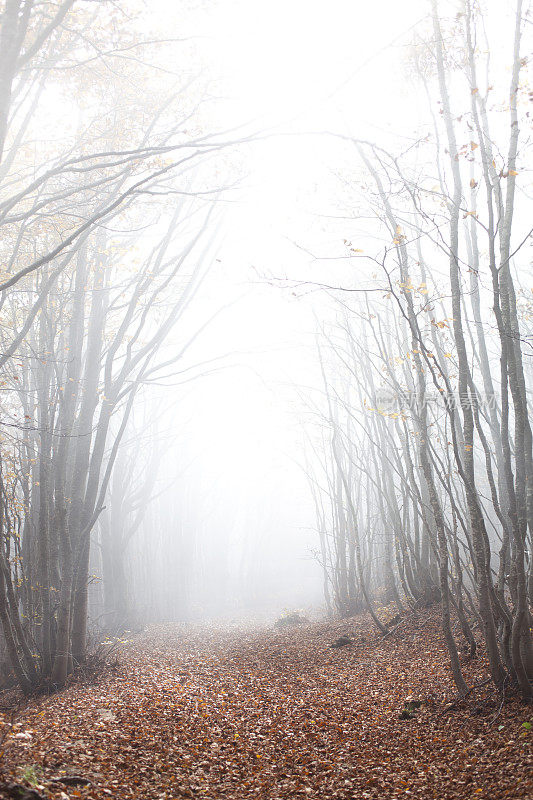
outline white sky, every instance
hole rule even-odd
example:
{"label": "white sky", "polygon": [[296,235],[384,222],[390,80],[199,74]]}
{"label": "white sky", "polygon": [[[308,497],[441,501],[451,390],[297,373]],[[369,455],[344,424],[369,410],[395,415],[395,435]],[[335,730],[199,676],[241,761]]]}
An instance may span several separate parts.
{"label": "white sky", "polygon": [[[253,130],[269,130],[276,136],[244,148],[246,178],[223,217],[224,236],[207,285],[191,311],[191,325],[210,309],[241,298],[217,319],[189,354],[190,362],[228,353],[227,368],[188,386],[172,412],[179,435],[178,463],[192,456],[193,463],[184,479],[205,502],[198,502],[198,526],[224,530],[236,526],[233,537],[266,537],[269,543],[265,557],[265,585],[274,568],[283,587],[275,601],[292,605],[320,599],[321,585],[317,565],[305,557],[318,544],[312,531],[314,512],[304,476],[294,462],[301,459],[301,402],[296,388],[318,383],[313,345],[314,311],[322,312],[320,295],[310,303],[298,300],[291,293],[264,283],[262,275],[308,274],[309,257],[293,243],[337,250],[341,234],[314,215],[318,208],[326,214],[336,185],[331,173],[343,163],[345,146],[328,137],[311,134],[324,131],[370,137],[403,127],[408,136],[418,124],[417,98],[411,96],[398,67],[410,28],[427,13],[425,1],[372,3],[343,0],[325,2],[296,0],[235,0],[190,4],[190,14],[181,17],[182,3],[157,2],[171,16],[165,31],[202,37],[196,43],[200,60],[206,61],[221,99],[213,104],[211,112],[217,129],[249,122]],[[250,520],[255,520],[255,530],[249,530]]]}
{"label": "white sky", "polygon": [[[186,442],[185,450],[197,454],[190,481],[201,479],[217,487],[218,519],[230,525],[236,504],[243,512],[260,507],[274,510],[270,533],[273,549],[281,547],[286,554],[287,600],[299,599],[288,583],[296,563],[302,583],[301,600],[320,590],[317,568],[300,559],[316,542],[305,528],[313,525],[313,510],[304,479],[293,460],[300,458],[301,431],[298,420],[304,410],[295,387],[319,383],[313,347],[314,313],[328,316],[328,298],[319,294],[304,302],[262,280],[263,276],[315,277],[315,266],[303,247],[322,254],[337,253],[343,237],[352,238],[355,232],[326,217],[337,212],[335,193],[338,183],[333,173],[356,168],[346,144],[320,132],[408,144],[424,125],[430,126],[425,96],[407,80],[403,57],[415,26],[427,26],[428,0],[364,2],[357,0],[216,0],[189,4],[189,13],[182,15],[183,3],[155,0],[172,35],[198,35],[197,53],[215,80],[217,99],[210,114],[219,130],[248,122],[250,129],[270,131],[270,138],[244,148],[246,178],[224,214],[224,233],[209,280],[191,315],[191,324],[209,310],[241,298],[215,322],[188,356],[197,361],[228,353],[228,368],[192,384],[176,407],[176,425]],[[268,514],[260,523],[268,528]]]}

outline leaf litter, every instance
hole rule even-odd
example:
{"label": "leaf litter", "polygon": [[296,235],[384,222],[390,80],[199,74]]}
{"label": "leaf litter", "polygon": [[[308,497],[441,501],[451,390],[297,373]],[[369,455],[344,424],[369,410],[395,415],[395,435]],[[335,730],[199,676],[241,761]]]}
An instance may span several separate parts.
{"label": "leaf litter", "polygon": [[[516,800],[533,797],[531,738],[532,710],[512,697],[505,702],[486,684],[483,658],[462,665],[469,685],[483,684],[459,703],[450,676],[446,649],[441,635],[438,607],[405,619],[401,629],[383,639],[366,615],[336,621],[316,622],[283,629],[262,626],[182,625],[154,626],[122,646],[120,668],[92,685],[79,683],[53,696],[32,700],[11,723],[9,713],[2,716],[2,780],[5,786],[19,782],[44,798],[171,800],[175,798],[303,798],[326,800],[330,798],[392,800],[399,798],[480,798],[484,800]],[[29,786],[21,776],[33,769],[40,783]],[[342,637],[350,638],[349,646],[331,648]]]}

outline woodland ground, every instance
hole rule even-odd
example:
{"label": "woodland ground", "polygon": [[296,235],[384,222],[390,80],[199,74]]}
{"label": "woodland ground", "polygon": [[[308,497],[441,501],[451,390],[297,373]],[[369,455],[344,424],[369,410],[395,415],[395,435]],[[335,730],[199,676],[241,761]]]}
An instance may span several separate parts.
{"label": "woodland ground", "polygon": [[[61,693],[33,700],[12,719],[7,711],[3,715],[2,780],[25,783],[23,775],[35,781],[39,796],[54,798],[219,798],[351,798],[475,798],[498,800],[533,797],[532,710],[512,698],[504,707],[486,685],[472,693],[465,703],[449,706],[455,697],[440,629],[438,607],[406,620],[390,637],[382,639],[365,615],[340,621],[315,623],[284,631],[271,628],[180,626],[152,627],[122,646],[120,665],[92,684],[77,683]],[[470,685],[486,676],[479,659],[463,667]],[[408,696],[423,702],[411,718],[402,720],[400,715]],[[92,784],[75,787],[52,781],[65,776],[85,776]],[[354,643],[334,650],[330,643],[344,633],[354,637]]]}

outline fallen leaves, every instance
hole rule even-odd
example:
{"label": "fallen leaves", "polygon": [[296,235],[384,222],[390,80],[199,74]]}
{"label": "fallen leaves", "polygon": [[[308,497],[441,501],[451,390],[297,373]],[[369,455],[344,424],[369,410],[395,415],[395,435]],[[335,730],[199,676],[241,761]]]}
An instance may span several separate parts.
{"label": "fallen leaves", "polygon": [[[5,781],[20,780],[21,766],[39,765],[39,793],[48,798],[127,798],[165,800],[188,798],[276,798],[395,800],[406,798],[466,798],[487,796],[491,800],[516,800],[531,796],[530,711],[514,700],[503,707],[496,726],[491,722],[499,706],[498,697],[477,694],[476,701],[484,713],[476,715],[467,702],[446,710],[446,703],[456,701],[436,608],[417,618],[407,618],[399,631],[383,640],[365,616],[334,622],[308,624],[282,630],[196,626],[156,626],[122,647],[123,669],[92,686],[79,685],[29,706],[17,720],[17,727],[7,739]],[[485,668],[481,662],[463,666],[471,685]],[[331,643],[346,636],[351,645],[332,649]],[[402,708],[410,713],[401,721]]]}

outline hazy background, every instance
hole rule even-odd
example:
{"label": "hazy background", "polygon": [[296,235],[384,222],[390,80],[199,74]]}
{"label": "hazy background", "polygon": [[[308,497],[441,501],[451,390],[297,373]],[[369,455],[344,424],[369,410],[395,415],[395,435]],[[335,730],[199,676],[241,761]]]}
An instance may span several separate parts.
{"label": "hazy background", "polygon": [[195,531],[194,586],[190,602],[198,613],[215,613],[246,605],[281,608],[321,603],[321,578],[313,553],[316,547],[315,518],[306,478],[302,471],[304,428],[312,413],[309,407],[322,402],[315,346],[316,327],[338,311],[337,301],[312,282],[336,285],[342,281],[375,286],[364,260],[346,259],[345,238],[367,252],[375,245],[368,220],[358,218],[358,198],[349,181],[362,177],[355,149],[345,137],[367,138],[401,152],[432,129],[427,100],[419,85],[410,81],[407,55],[416,31],[427,34],[429,4],[423,1],[367,3],[336,0],[326,3],[235,0],[181,3],[158,0],[150,4],[154,29],[185,39],[165,67],[181,74],[184,64],[209,87],[204,114],[215,130],[236,130],[255,139],[231,156],[239,183],[220,198],[219,232],[209,251],[210,271],[172,347],[178,347],[215,313],[215,317],[190,347],[177,375],[151,391],[161,409],[161,425],[173,442],[164,455],[164,479],[158,485],[157,513],[176,529],[176,539],[186,536],[180,525]]}
{"label": "hazy background", "polygon": [[[314,557],[316,548],[315,515],[303,466],[303,426],[311,413],[307,403],[321,402],[315,348],[316,317],[326,319],[336,306],[326,293],[294,283],[346,276],[343,239],[358,234],[354,219],[338,219],[338,173],[353,169],[354,149],[335,135],[413,137],[422,113],[402,71],[403,52],[414,27],[428,12],[424,2],[370,4],[337,0],[331,3],[222,1],[205,3],[176,4],[159,0],[151,4],[154,26],[164,25],[165,35],[185,38],[202,77],[207,76],[211,90],[206,114],[217,129],[240,129],[258,137],[238,153],[239,185],[224,196],[219,235],[210,252],[211,270],[188,315],[189,331],[180,329],[180,342],[219,309],[223,309],[189,349],[180,374],[166,381],[160,392],[163,428],[174,441],[166,453],[154,512],[175,530],[176,541],[194,537],[188,606],[194,614],[214,614],[248,606],[254,610],[313,605],[322,603],[320,569]],[[177,554],[167,580],[180,571]],[[185,602],[177,591],[176,608]],[[177,44],[176,67],[182,62]]]}

